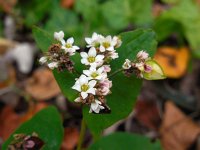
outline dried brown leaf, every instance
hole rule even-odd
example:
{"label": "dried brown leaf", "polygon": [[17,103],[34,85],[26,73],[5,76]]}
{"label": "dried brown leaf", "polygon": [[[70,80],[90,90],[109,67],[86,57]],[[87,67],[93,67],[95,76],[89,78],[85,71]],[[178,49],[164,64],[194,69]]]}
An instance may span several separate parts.
{"label": "dried brown leaf", "polygon": [[168,101],[165,105],[165,111],[162,124],[160,130],[161,139],[161,143],[164,149],[165,150],[186,150],[193,144],[197,137],[200,133],[200,126],[196,123],[190,118],[185,115],[180,109],[175,106],[172,102]]}
{"label": "dried brown leaf", "polygon": [[28,80],[25,88],[27,92],[37,100],[46,100],[51,98],[59,94],[60,92],[60,88],[58,86],[52,73],[50,70],[45,68],[46,69],[39,69],[34,72],[33,76],[29,79]]}

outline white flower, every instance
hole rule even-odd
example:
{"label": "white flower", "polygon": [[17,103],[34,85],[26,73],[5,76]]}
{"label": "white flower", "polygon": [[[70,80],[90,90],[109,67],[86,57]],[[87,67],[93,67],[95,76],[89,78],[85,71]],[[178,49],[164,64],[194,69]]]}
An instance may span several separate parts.
{"label": "white flower", "polygon": [[97,67],[91,66],[89,70],[83,70],[83,73],[88,76],[89,80],[92,79],[101,80],[106,78],[107,76],[107,74],[102,72],[104,71],[104,68],[102,67],[100,67],[97,71],[96,68]]}
{"label": "white flower", "polygon": [[60,32],[54,32],[54,39],[55,39],[61,42],[65,40],[63,39],[64,37],[64,32],[62,31],[58,31]]}
{"label": "white flower", "polygon": [[113,37],[113,41],[115,41],[116,42],[115,47],[116,48],[120,47],[122,43],[121,39],[117,36],[115,36]]}
{"label": "white flower", "polygon": [[114,46],[116,45],[117,41],[112,39],[112,38],[110,35],[102,39],[100,47],[100,51],[103,52],[107,51],[105,50],[110,51],[114,51]]}
{"label": "white flower", "polygon": [[130,69],[131,67],[131,61],[128,59],[126,59],[122,67],[124,69]]}
{"label": "white flower", "polygon": [[86,37],[85,40],[88,45],[87,44],[88,49],[89,47],[93,47],[98,48],[100,45],[101,41],[104,37],[101,35],[94,32],[92,36],[92,38],[90,38]]}
{"label": "white flower", "polygon": [[138,52],[137,55],[137,59],[142,60],[146,60],[149,56],[150,55],[143,50],[142,50]]}
{"label": "white flower", "polygon": [[95,101],[91,103],[89,113],[96,112],[94,113],[98,113],[101,111],[99,110],[105,109],[104,106],[101,106],[102,103],[100,101],[96,100]]}
{"label": "white flower", "polygon": [[99,66],[103,64],[104,55],[97,55],[96,49],[93,47],[90,48],[88,53],[84,52],[81,52],[80,54],[82,58],[81,61],[82,64],[94,66]]}
{"label": "white flower", "polygon": [[58,66],[58,62],[52,62],[48,64],[48,67],[51,69],[57,68]]}
{"label": "white flower", "polygon": [[48,59],[46,59],[48,58],[44,56],[39,59],[40,64],[42,64],[46,63]]}
{"label": "white flower", "polygon": [[97,90],[93,87],[95,86],[97,82],[94,80],[89,81],[89,80],[85,75],[81,75],[79,79],[78,78],[75,84],[75,85],[71,88],[76,90],[82,93],[81,94],[81,95],[84,100],[88,95],[88,93],[95,95],[95,90]]}
{"label": "white flower", "polygon": [[112,59],[115,59],[119,57],[118,53],[114,50],[114,51],[109,52],[108,56]]}
{"label": "white flower", "polygon": [[74,45],[73,47],[74,39],[72,36],[71,38],[67,39],[66,43],[63,39],[62,43],[62,47],[61,47],[67,54],[68,52],[70,56],[74,55],[76,51],[76,50],[81,49],[79,47]]}

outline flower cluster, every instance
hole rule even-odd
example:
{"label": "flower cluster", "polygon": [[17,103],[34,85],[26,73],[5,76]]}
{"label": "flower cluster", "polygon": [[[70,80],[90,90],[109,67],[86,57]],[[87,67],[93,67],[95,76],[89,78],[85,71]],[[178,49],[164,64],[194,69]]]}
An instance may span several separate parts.
{"label": "flower cluster", "polygon": [[80,48],[77,46],[73,45],[74,41],[74,40],[72,37],[68,39],[65,42],[64,37],[64,32],[62,31],[58,32],[55,32],[54,35],[54,39],[59,43],[51,45],[49,48],[49,49],[45,56],[41,57],[39,61],[42,64],[47,64],[50,69],[54,69],[56,68],[60,71],[61,71],[66,68],[71,72],[73,71],[73,63],[70,59],[69,57],[75,54],[75,52]]}
{"label": "flower cluster", "polygon": [[142,50],[137,53],[136,60],[132,61],[131,61],[128,59],[126,59],[122,67],[124,69],[124,73],[128,76],[129,76],[133,73],[135,73],[137,77],[142,78],[143,78],[143,74],[144,72],[149,73],[152,71],[152,67],[146,63],[146,61],[152,59],[149,56],[149,54],[143,50]]}
{"label": "flower cluster", "polygon": [[79,102],[85,104],[90,105],[90,110],[89,112],[99,113],[101,110],[105,109],[109,109],[106,104],[105,97],[107,95],[111,93],[110,89],[112,86],[112,81],[109,80],[108,75],[108,74],[111,70],[109,63],[112,60],[118,58],[118,54],[115,49],[119,47],[122,43],[119,37],[115,36],[114,37],[108,36],[105,37],[99,34],[95,33],[94,32],[91,38],[85,38],[85,40],[87,44],[88,52],[81,52],[80,54],[82,58],[81,63],[87,66],[87,70],[83,70],[83,74],[77,79],[76,80],[75,85],[71,88],[80,92],[79,97],[75,99],[75,102]]}

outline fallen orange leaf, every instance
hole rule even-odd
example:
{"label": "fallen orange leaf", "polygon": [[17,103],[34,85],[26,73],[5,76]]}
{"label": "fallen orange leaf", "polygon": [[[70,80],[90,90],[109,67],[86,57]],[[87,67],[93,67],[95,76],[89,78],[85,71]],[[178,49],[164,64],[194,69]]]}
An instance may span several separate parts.
{"label": "fallen orange leaf", "polygon": [[188,48],[184,47],[180,48],[166,47],[160,47],[154,57],[155,60],[160,64],[163,69],[166,76],[172,78],[178,78],[182,77],[185,73],[187,69],[187,65],[189,60],[189,52]]}

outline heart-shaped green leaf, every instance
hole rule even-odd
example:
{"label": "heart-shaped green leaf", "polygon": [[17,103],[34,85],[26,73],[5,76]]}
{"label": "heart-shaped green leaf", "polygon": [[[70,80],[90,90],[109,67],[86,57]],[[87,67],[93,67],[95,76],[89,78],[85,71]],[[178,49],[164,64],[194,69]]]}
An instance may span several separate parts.
{"label": "heart-shaped green leaf", "polygon": [[[89,114],[89,109],[86,105],[83,110],[83,116],[88,126],[94,135],[99,135],[102,131],[104,129],[108,127],[118,121],[126,117],[132,111],[134,104],[135,100],[136,100],[140,90],[142,84],[141,80],[136,78],[137,77],[132,76],[128,78],[121,72],[115,74],[118,70],[121,69],[123,63],[126,58],[131,59],[131,60],[135,59],[137,53],[141,50],[146,50],[151,56],[155,53],[157,43],[155,39],[155,33],[151,30],[146,30],[140,29],[135,31],[127,32],[120,34],[123,43],[121,47],[116,50],[119,54],[119,58],[111,62],[111,66],[112,70],[111,74],[114,74],[114,76],[111,75],[110,78],[113,82],[112,93],[106,97],[108,106],[112,109],[110,114]],[[77,74],[73,74],[68,72],[63,72],[59,73],[54,70],[54,75],[62,91],[67,98],[72,101],[78,96],[76,91],[71,89],[75,82],[75,80],[78,76]],[[78,72],[82,73],[82,66],[80,63],[80,57],[78,53],[72,58],[75,63],[75,67]],[[44,45],[40,39],[39,35],[40,36],[44,37],[46,32],[40,30],[40,34],[33,34],[39,47],[44,49],[42,45]],[[51,43],[48,44],[51,45]],[[37,31],[32,31],[35,32]]]}
{"label": "heart-shaped green leaf", "polygon": [[37,113],[34,117],[21,125],[8,139],[3,145],[2,150],[7,150],[8,146],[13,139],[14,139],[13,136],[15,134],[22,134],[30,135],[34,132],[37,133],[39,138],[44,142],[43,150],[51,150],[49,149],[55,150],[59,150],[64,134],[64,130],[63,130],[61,118],[56,108],[51,106],[51,107],[46,108]]}

